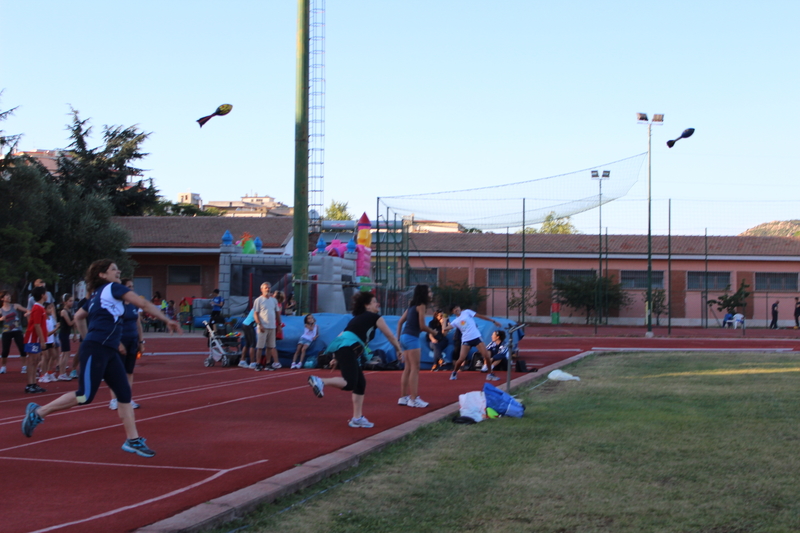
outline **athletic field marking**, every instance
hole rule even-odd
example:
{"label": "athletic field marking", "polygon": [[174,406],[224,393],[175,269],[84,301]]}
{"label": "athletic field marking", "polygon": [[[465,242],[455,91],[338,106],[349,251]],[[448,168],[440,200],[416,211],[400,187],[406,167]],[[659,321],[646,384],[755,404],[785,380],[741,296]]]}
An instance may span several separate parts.
{"label": "athletic field marking", "polygon": [[[137,418],[137,424],[151,420],[178,415],[209,408],[217,407],[236,402],[245,401],[290,391],[307,389],[309,385],[305,384],[304,385],[270,392],[232,399],[211,404],[199,406],[187,409],[144,418]],[[104,430],[112,428],[120,429],[120,422],[113,425],[108,425],[85,430],[78,432],[66,434],[41,440],[33,441],[23,444],[0,449],[0,453],[16,449],[25,448],[34,445],[54,441]],[[21,424],[21,417],[15,422]]]}
{"label": "athletic field marking", "polygon": [[[708,376],[740,375],[751,374],[768,374],[794,372],[800,372],[800,367],[791,367],[787,368],[761,368],[716,370],[712,370],[685,372],[678,372],[644,376],[640,376],[639,379],[646,379],[664,377]],[[633,380],[638,378],[631,377]]]}
{"label": "athletic field marking", "polygon": [[561,349],[521,349],[517,350],[521,353],[524,352],[528,353],[533,352],[581,352],[583,349],[573,348],[575,349],[567,348]]}
{"label": "athletic field marking", "polygon": [[140,468],[180,470],[218,472],[222,470],[218,468],[185,467],[175,466],[147,465],[148,464],[123,464],[79,461],[38,458],[10,457],[6,457],[0,456],[0,460],[30,461],[35,462],[42,462],[96,466],[127,467]]}
{"label": "athletic field marking", "polygon": [[663,352],[744,352],[779,353],[794,351],[792,348],[683,348],[679,347],[659,348],[647,347],[649,348],[621,347],[594,347],[590,350],[599,351],[608,351]]}
{"label": "athletic field marking", "polygon": [[205,479],[187,486],[159,496],[137,503],[125,506],[102,513],[86,518],[56,525],[34,531],[30,533],[43,533],[78,524],[89,522],[96,519],[103,518],[126,511],[140,507],[183,493],[210,482],[228,473],[244,468],[269,461],[265,459],[220,471]]}

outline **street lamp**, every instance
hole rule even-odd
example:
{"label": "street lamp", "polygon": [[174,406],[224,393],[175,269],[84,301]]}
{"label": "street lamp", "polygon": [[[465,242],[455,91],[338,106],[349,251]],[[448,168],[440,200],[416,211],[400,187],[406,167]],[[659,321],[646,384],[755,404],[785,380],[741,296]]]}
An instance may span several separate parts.
{"label": "street lamp", "polygon": [[598,233],[599,241],[598,256],[599,260],[597,301],[597,320],[595,324],[595,333],[597,329],[597,324],[601,319],[601,313],[602,305],[601,298],[599,294],[599,290],[601,286],[600,279],[602,276],[602,184],[603,180],[610,178],[610,170],[603,170],[601,176],[598,170],[591,170],[591,178],[594,180],[598,180],[599,188],[599,229]]}
{"label": "street lamp", "polygon": [[647,328],[646,337],[653,337],[652,326],[652,234],[651,224],[652,220],[651,191],[651,129],[653,124],[659,125],[663,125],[664,114],[654,114],[651,121],[646,113],[637,113],[637,121],[641,124],[647,124],[648,144],[648,226],[647,249],[648,266],[647,271],[647,287],[646,320]]}

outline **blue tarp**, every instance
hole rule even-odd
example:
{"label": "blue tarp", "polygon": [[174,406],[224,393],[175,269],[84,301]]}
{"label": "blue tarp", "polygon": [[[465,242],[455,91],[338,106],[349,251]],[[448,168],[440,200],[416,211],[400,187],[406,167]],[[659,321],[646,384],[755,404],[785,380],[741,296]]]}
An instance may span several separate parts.
{"label": "blue tarp", "polygon": [[[307,349],[306,360],[308,365],[312,365],[316,358],[332,340],[342,332],[352,317],[350,314],[315,313],[314,316],[320,329],[319,338]],[[288,366],[295,352],[299,338],[304,331],[303,316],[285,316],[281,318],[285,324],[282,340],[277,341],[278,352],[284,366]],[[374,340],[368,344],[372,351],[381,350],[386,354],[386,362],[397,360],[397,354],[382,332],[376,331]],[[433,365],[433,353],[427,341],[427,335],[423,333],[420,337],[421,343],[421,369],[428,369]],[[491,333],[497,328],[491,322],[476,319],[476,323],[482,335],[483,340],[488,344],[491,340]],[[400,316],[382,316],[391,332],[395,333]],[[450,343],[445,352],[449,358],[452,354],[453,331],[448,336]],[[503,328],[516,323],[503,318],[496,318]],[[516,344],[523,337],[522,329],[514,333]],[[427,316],[426,321],[431,319]]]}

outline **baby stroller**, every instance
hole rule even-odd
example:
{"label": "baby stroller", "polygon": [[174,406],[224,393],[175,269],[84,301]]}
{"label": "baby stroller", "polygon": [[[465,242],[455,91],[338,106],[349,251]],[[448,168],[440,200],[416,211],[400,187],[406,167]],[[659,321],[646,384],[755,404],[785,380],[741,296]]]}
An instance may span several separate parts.
{"label": "baby stroller", "polygon": [[212,367],[219,361],[223,367],[236,366],[241,358],[241,351],[239,350],[240,340],[239,334],[223,336],[217,336],[210,325],[207,321],[202,321],[207,330],[207,334],[209,341],[209,355],[204,361],[204,367]]}

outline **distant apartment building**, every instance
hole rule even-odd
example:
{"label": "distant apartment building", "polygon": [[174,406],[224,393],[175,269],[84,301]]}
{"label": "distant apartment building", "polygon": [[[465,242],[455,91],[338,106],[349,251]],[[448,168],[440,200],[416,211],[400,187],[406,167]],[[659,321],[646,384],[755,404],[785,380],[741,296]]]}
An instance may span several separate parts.
{"label": "distant apartment building", "polygon": [[202,209],[203,205],[202,198],[198,193],[193,193],[189,191],[183,193],[179,193],[178,198],[178,204],[190,204]]}
{"label": "distant apartment building", "polygon": [[243,196],[240,201],[212,201],[208,202],[204,205],[204,209],[210,208],[214,208],[220,211],[223,216],[234,217],[272,217],[291,216],[293,213],[293,208],[275,200],[275,198],[267,196],[260,196],[256,195]]}

